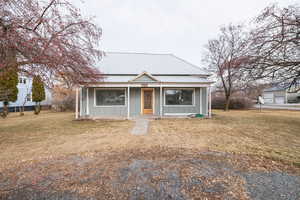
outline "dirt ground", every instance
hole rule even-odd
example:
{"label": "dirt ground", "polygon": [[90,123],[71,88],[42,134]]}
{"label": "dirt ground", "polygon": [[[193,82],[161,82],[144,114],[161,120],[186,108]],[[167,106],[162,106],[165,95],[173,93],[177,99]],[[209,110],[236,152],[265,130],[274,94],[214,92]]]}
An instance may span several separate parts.
{"label": "dirt ground", "polygon": [[126,120],[75,121],[72,113],[60,113],[44,112],[38,116],[28,113],[23,117],[13,114],[6,119],[0,119],[0,200],[13,199],[31,200],[42,199],[64,200],[71,199],[204,199],[290,199],[295,200],[300,199],[300,112],[290,111],[233,111],[229,112],[215,111],[212,119],[172,119],[152,120],[147,135],[134,135],[130,133],[134,125],[132,121]]}

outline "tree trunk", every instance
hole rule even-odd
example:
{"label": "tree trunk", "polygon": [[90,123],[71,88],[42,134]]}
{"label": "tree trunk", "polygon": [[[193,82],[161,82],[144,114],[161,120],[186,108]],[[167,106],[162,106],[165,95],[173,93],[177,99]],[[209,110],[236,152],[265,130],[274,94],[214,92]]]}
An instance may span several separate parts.
{"label": "tree trunk", "polygon": [[20,111],[20,116],[24,116],[24,112],[25,110],[24,106],[20,106],[22,107],[19,107]]}
{"label": "tree trunk", "polygon": [[35,110],[34,114],[38,115],[40,112],[41,111],[40,102],[36,102]]}
{"label": "tree trunk", "polygon": [[228,111],[229,111],[230,101],[230,97],[228,96],[226,96],[225,109],[223,110]]}
{"label": "tree trunk", "polygon": [[10,104],[7,102],[3,102],[3,108],[2,117],[5,118],[6,118],[9,112],[8,105]]}

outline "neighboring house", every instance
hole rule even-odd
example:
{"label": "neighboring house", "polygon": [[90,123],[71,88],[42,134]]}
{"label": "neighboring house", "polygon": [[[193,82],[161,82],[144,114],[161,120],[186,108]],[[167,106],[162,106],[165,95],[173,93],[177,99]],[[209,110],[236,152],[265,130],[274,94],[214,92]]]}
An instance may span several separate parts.
{"label": "neighboring house", "polygon": [[281,87],[277,86],[279,87],[274,87],[268,88],[263,90],[263,94],[262,94],[265,104],[283,104],[287,103],[287,89],[282,87]]}
{"label": "neighboring house", "polygon": [[[25,106],[25,110],[32,110],[35,105],[35,102],[32,101],[32,94],[31,90],[32,86],[32,78],[24,76],[19,76],[19,82],[17,86],[18,88],[18,96],[17,101],[13,102],[9,102],[9,107],[11,111],[19,111],[19,108],[23,106],[24,105]],[[44,106],[48,105],[51,105],[51,94],[49,90],[45,89],[46,97],[46,99],[40,103]],[[2,110],[3,104],[3,102],[0,102],[0,110]]]}
{"label": "neighboring house", "polygon": [[167,116],[186,116],[192,114],[200,113],[209,117],[211,113],[210,104],[210,87],[213,82],[208,80],[209,74],[198,67],[186,61],[171,54],[122,53],[111,53],[104,54],[102,61],[99,64],[98,69],[103,75],[104,79],[92,83],[84,82],[80,88],[80,113],[76,108],[76,117],[87,118],[97,118],[116,117],[127,118],[136,117],[144,115]]}
{"label": "neighboring house", "polygon": [[296,92],[297,90],[290,89],[289,87],[282,87],[279,86],[275,87],[271,87],[263,90],[263,97],[266,104],[278,104],[295,103],[300,103],[300,91]]}

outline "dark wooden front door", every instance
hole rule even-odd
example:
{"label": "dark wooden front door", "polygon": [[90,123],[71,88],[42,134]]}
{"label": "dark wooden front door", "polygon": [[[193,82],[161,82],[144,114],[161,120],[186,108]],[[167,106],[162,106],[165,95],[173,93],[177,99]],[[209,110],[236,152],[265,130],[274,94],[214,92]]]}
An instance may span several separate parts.
{"label": "dark wooden front door", "polygon": [[143,93],[143,113],[146,114],[153,114],[153,90],[144,90]]}

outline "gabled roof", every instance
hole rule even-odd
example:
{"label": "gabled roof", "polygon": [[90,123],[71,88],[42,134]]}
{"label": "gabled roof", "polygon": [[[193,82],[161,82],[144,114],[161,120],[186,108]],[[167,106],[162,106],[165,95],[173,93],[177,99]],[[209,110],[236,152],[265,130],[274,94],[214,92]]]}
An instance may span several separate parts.
{"label": "gabled roof", "polygon": [[140,74],[130,81],[137,82],[143,82],[148,81],[146,82],[153,81],[160,81],[148,73],[146,72],[144,72]]}
{"label": "gabled roof", "polygon": [[152,75],[201,75],[208,76],[209,74],[204,70],[172,54],[160,54],[138,53],[132,53],[110,52],[105,52],[102,59],[99,63],[97,67],[102,74],[107,75],[112,75],[110,74],[119,75],[137,75],[145,71]]}

